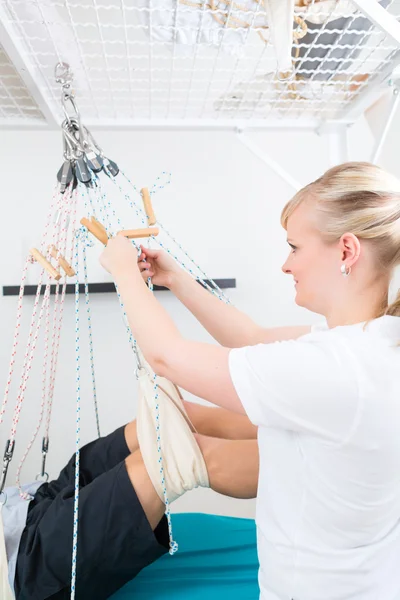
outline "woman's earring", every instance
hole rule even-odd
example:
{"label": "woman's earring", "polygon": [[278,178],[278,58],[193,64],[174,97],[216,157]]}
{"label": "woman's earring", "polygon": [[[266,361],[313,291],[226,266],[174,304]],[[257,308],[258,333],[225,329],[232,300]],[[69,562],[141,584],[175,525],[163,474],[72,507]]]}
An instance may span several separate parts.
{"label": "woman's earring", "polygon": [[347,266],[343,263],[341,266],[341,272],[344,277],[346,277],[350,275],[351,271],[351,267],[345,267]]}

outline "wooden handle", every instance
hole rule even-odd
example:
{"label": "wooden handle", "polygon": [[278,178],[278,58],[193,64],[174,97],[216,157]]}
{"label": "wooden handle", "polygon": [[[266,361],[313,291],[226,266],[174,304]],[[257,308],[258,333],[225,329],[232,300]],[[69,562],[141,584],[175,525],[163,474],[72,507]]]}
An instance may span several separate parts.
{"label": "wooden handle", "polygon": [[154,225],[156,222],[156,218],[152,206],[150,194],[147,188],[142,188],[141,192],[143,199],[144,207],[148,222],[150,226]]}
{"label": "wooden handle", "polygon": [[86,218],[81,219],[80,223],[88,229],[102,244],[107,245],[108,241],[108,236],[104,227],[92,217],[92,221]]}
{"label": "wooden handle", "polygon": [[152,236],[156,236],[160,233],[158,228],[145,228],[147,229],[125,230],[119,231],[117,235],[123,236],[129,238],[127,239],[143,238]]}
{"label": "wooden handle", "polygon": [[57,281],[61,279],[61,275],[53,266],[36,248],[32,248],[30,251],[31,256],[39,263],[43,266],[50,276],[57,280]]}
{"label": "wooden handle", "polygon": [[96,226],[102,230],[107,236],[108,237],[106,229],[102,223],[97,220],[93,215],[91,218],[91,222]]}
{"label": "wooden handle", "polygon": [[50,249],[50,253],[52,257],[58,260],[58,263],[62,269],[63,269],[67,276],[73,277],[75,275],[75,271],[62,255],[58,253],[57,247],[53,246]]}

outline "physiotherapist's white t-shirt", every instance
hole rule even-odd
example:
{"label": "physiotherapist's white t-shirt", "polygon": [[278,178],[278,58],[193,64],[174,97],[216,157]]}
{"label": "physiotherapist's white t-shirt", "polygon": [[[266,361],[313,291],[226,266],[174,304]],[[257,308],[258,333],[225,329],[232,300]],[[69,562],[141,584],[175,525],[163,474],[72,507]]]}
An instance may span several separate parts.
{"label": "physiotherapist's white t-shirt", "polygon": [[364,324],[329,329],[321,328],[294,341],[285,341],[232,350],[230,354],[230,372],[236,390],[251,421],[259,427],[260,473],[256,516],[260,567],[259,578],[262,600],[400,600],[400,345],[400,317],[385,316],[368,324],[364,331]]}

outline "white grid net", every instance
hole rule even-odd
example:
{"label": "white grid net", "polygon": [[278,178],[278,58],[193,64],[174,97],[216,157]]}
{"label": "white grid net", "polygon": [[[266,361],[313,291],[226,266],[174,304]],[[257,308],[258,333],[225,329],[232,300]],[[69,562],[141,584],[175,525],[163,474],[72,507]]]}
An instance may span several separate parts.
{"label": "white grid net", "polygon": [[0,119],[17,119],[26,120],[37,119],[42,120],[43,116],[36,103],[30,94],[28,89],[21,79],[13,64],[0,44]]}
{"label": "white grid net", "polygon": [[[296,34],[306,34],[295,41],[292,49],[294,77],[284,80],[276,73],[276,58],[269,39],[268,24],[261,0],[243,0],[236,2],[216,0],[0,0],[0,4],[15,37],[24,46],[24,59],[38,75],[36,79],[46,101],[61,118],[60,87],[54,80],[54,66],[59,59],[68,62],[74,74],[74,88],[82,116],[91,122],[123,122],[188,120],[243,121],[250,123],[257,120],[317,118],[321,121],[340,119],[353,101],[376,83],[380,73],[397,65],[400,60],[399,46],[359,13],[351,2],[316,1],[310,8],[296,9]],[[399,3],[392,0],[381,0],[383,5],[397,18]]]}

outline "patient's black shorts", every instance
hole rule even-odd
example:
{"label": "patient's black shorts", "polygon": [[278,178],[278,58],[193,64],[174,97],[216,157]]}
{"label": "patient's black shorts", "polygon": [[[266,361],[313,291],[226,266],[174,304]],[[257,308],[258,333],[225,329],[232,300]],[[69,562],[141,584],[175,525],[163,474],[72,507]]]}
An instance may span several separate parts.
{"label": "patient's black shorts", "polygon": [[[94,441],[82,448],[80,456],[80,485],[76,593],[76,600],[101,600],[107,598],[133,578],[146,566],[153,562],[168,550],[169,544],[167,521],[164,516],[157,529],[153,532],[128,476],[125,460],[129,454],[123,427],[108,436]],[[15,589],[17,600],[70,599],[74,503],[75,456],[73,456],[58,478],[41,486],[30,504],[26,526],[21,539],[16,570]]]}

